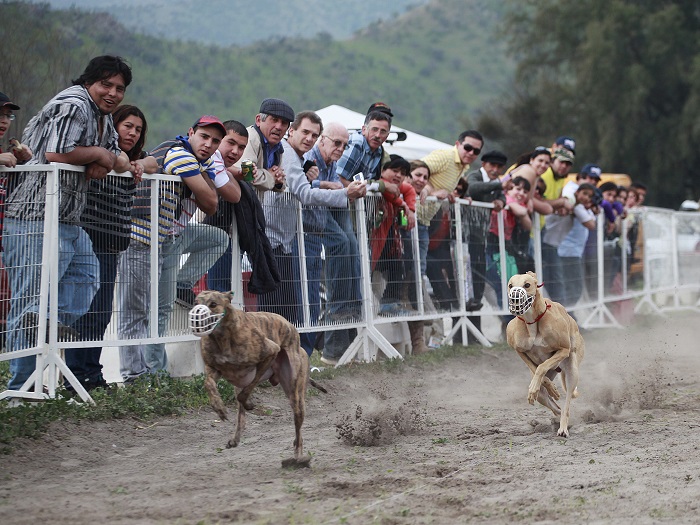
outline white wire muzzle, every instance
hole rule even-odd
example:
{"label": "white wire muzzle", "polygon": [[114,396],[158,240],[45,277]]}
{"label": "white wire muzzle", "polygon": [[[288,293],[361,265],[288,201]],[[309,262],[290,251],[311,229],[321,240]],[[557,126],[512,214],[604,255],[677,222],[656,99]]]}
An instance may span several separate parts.
{"label": "white wire muzzle", "polygon": [[534,302],[535,296],[528,294],[526,290],[522,287],[514,286],[509,292],[508,297],[509,301],[508,306],[510,312],[515,316],[522,315],[528,311],[532,306]]}
{"label": "white wire muzzle", "polygon": [[202,337],[213,332],[222,320],[225,314],[225,312],[218,314],[214,313],[205,305],[200,304],[193,307],[189,313],[189,326],[194,336]]}

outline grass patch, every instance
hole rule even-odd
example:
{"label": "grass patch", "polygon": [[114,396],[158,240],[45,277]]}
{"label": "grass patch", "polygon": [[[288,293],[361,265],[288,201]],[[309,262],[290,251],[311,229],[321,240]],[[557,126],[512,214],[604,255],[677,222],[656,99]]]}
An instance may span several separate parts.
{"label": "grass patch", "polygon": [[[158,417],[182,414],[186,410],[209,406],[208,398],[203,386],[204,376],[200,375],[185,379],[172,378],[166,372],[141,378],[133,384],[123,388],[97,389],[91,392],[95,405],[73,402],[64,390],[58,390],[56,399],[33,403],[24,403],[15,407],[10,407],[7,401],[0,402],[0,453],[11,453],[14,442],[20,438],[36,438],[45,433],[52,422],[59,421],[95,421],[126,418],[128,417],[144,421]],[[218,384],[222,398],[227,405],[235,400],[234,387],[222,379]],[[3,361],[0,365],[0,378],[6,384],[9,375],[7,363]]]}

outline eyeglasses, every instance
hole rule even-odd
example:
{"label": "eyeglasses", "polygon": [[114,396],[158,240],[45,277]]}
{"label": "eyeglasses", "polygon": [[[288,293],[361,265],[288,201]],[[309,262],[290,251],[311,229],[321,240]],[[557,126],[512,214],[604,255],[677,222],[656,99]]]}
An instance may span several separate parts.
{"label": "eyeglasses", "polygon": [[333,139],[327,135],[323,135],[323,137],[327,138],[331,141],[335,148],[347,150],[349,147],[349,143],[337,139]]}
{"label": "eyeglasses", "polygon": [[481,152],[481,148],[476,148],[470,144],[466,142],[463,146],[464,150],[468,153],[473,152],[473,154],[478,156]]}
{"label": "eyeglasses", "polygon": [[15,114],[11,112],[6,113],[2,112],[4,113],[0,113],[0,118],[5,118],[11,121],[15,120]]}
{"label": "eyeglasses", "polygon": [[374,127],[370,127],[372,128],[369,128],[370,133],[375,134],[375,133],[382,137],[384,136],[388,136],[389,132],[389,130],[382,128]]}

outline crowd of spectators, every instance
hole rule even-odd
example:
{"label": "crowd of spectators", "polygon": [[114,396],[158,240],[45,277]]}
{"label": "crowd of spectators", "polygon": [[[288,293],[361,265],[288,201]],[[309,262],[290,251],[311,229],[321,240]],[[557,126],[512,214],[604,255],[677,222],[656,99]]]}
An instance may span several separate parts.
{"label": "crowd of spectators", "polygon": [[[375,289],[378,315],[404,315],[419,310],[417,289],[428,283],[438,310],[454,311],[462,300],[470,312],[481,310],[487,284],[501,306],[501,270],[504,265],[509,275],[533,269],[533,213],[541,214],[544,278],[548,295],[570,307],[597,282],[595,212],[602,209],[605,218],[606,286],[612,286],[621,264],[619,237],[624,220],[631,235],[635,232],[635,208],[642,204],[647,190],[640,182],[623,189],[610,181],[599,186],[602,168],[586,163],[573,183],[566,180],[575,160],[575,140],[563,135],[549,147],[533,147],[507,169],[508,157],[497,149],[484,152],[485,138],[475,129],[458,134],[453,146],[413,160],[387,154],[385,146],[394,116],[387,103],[371,104],[361,129],[350,133],[340,122],[325,122],[313,111],[296,112],[281,98],[264,98],[251,126],[209,115],[199,117],[187,131],[146,152],[147,118],[137,106],[120,104],[131,81],[131,69],[121,57],[102,56],[92,59],[80,77],[49,101],[25,128],[21,142],[13,139],[9,152],[0,152],[0,165],[9,167],[57,162],[85,167],[85,173],[62,171],[59,180],[58,340],[101,340],[113,316],[120,339],[146,340],[155,333],[165,336],[174,304],[193,305],[195,285],[204,274],[209,288],[229,291],[232,281],[232,229],[252,268],[247,291],[257,295],[257,308],[282,315],[292,322],[351,322],[372,314],[360,285],[362,272],[353,202],[375,191],[368,218],[370,270],[383,285]],[[19,176],[5,173],[0,185],[3,253],[11,294],[7,325],[7,350],[18,350],[35,345],[46,320],[39,319],[40,283],[46,178],[44,173],[28,171]],[[121,375],[125,383],[168,367],[165,344],[132,344],[120,348]],[[357,333],[344,327],[319,334],[303,333],[302,345],[309,355],[320,346],[324,364],[336,364]],[[67,350],[65,361],[86,390],[105,386],[98,347]],[[468,291],[459,288],[454,263],[454,205],[472,202],[491,204],[464,217]],[[10,389],[19,389],[35,370],[34,355],[11,360]],[[6,134],[19,106],[0,92],[0,139]],[[426,352],[423,321],[408,321],[414,353]],[[158,276],[158,327],[151,327],[150,275]],[[158,188],[157,217],[151,217],[151,194]],[[157,268],[152,271],[151,243],[158,243]],[[175,179],[142,179],[143,174],[163,173]],[[300,269],[306,269],[308,288],[302,291]],[[500,243],[506,244],[506,262],[501,261]],[[479,329],[479,315],[469,317]],[[481,155],[479,169],[471,167]]]}

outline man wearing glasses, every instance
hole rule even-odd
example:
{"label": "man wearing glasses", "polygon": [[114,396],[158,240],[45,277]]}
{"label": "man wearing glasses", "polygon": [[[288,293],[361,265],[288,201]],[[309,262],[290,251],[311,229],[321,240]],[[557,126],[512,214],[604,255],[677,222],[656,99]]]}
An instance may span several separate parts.
{"label": "man wearing glasses", "polygon": [[[335,150],[344,147],[346,139],[338,139],[341,143],[338,147],[323,135],[323,126],[320,118],[315,112],[305,111],[297,114],[289,130],[289,137],[282,140],[283,153],[281,166],[285,173],[289,191],[309,212],[330,206],[341,208],[347,207],[348,200],[364,196],[366,190],[363,182],[354,181],[345,188],[341,185],[330,186],[321,181],[315,186],[320,174],[320,168],[303,157],[315,147],[317,140],[323,141],[326,145],[333,147],[332,155],[337,159],[341,154],[335,155]],[[303,320],[303,314],[297,306],[301,301],[289,305],[289,297],[301,298],[300,279],[297,265],[299,260],[296,243],[296,237],[298,226],[295,218],[296,206],[288,196],[277,192],[267,192],[264,198],[264,210],[267,223],[267,234],[275,254],[282,279],[280,287],[273,292],[260,296],[259,300],[262,309],[282,315],[291,322],[299,322]],[[309,355],[313,350],[313,342],[305,333],[301,339],[302,345]],[[309,232],[322,233],[324,225],[310,226]],[[311,312],[311,319],[314,323],[318,317],[318,308]],[[315,281],[315,296],[318,297],[319,275]],[[314,304],[314,298],[309,303]]]}
{"label": "man wearing glasses", "polygon": [[[327,311],[329,319],[337,322],[357,320],[361,314],[361,294],[360,277],[361,273],[359,249],[351,215],[347,209],[332,209],[330,218],[337,223],[337,228],[345,232],[348,242],[337,256],[338,264],[330,267],[331,274],[326,273],[327,282],[333,282],[332,289],[327,299]],[[336,172],[343,186],[349,186],[355,175],[362,173],[365,180],[380,178],[384,150],[382,146],[387,139],[391,126],[393,116],[389,107],[382,103],[375,103],[370,107],[361,130],[354,133],[349,137],[348,147],[336,164]],[[322,361],[326,364],[336,364],[354,338],[354,329],[326,331]],[[387,184],[388,190],[398,192],[398,187],[392,184]]]}
{"label": "man wearing glasses", "polygon": [[[325,248],[326,263],[325,280],[328,305],[333,304],[333,309],[328,311],[329,315],[337,314],[338,307],[344,303],[342,285],[339,281],[343,273],[343,266],[346,262],[349,253],[358,253],[357,236],[348,234],[335,220],[327,207],[306,207],[303,212],[304,230],[307,234],[305,238],[306,261],[308,278],[310,313],[313,322],[320,317],[320,282],[322,266],[321,245]],[[344,125],[337,122],[331,122],[325,128],[319,140],[310,151],[304,155],[304,160],[314,162],[318,172],[318,178],[310,182],[311,186],[323,189],[342,189],[343,185],[336,171],[336,163],[348,148],[349,134]],[[364,197],[366,193],[366,186],[356,180],[348,185],[348,198],[352,199]],[[341,356],[326,356],[325,360],[338,358]]]}
{"label": "man wearing glasses", "polygon": [[[0,166],[15,167],[18,163],[21,164],[27,161],[31,158],[32,154],[28,147],[21,144],[13,138],[10,151],[3,153],[0,147]],[[11,122],[15,120],[15,116],[14,111],[18,110],[21,108],[12,102],[6,94],[0,92],[0,140],[3,138],[10,126]]]}

